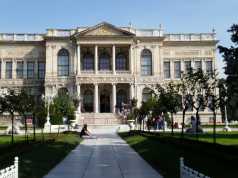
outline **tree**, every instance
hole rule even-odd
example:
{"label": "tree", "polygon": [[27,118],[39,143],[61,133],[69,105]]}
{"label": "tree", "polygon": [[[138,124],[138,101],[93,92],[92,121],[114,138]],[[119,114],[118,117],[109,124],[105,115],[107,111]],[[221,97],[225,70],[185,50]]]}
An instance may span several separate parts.
{"label": "tree", "polygon": [[218,48],[223,57],[224,60],[226,64],[225,69],[225,73],[227,76],[226,83],[227,83],[228,103],[228,109],[227,107],[228,114],[228,118],[229,120],[233,119],[234,120],[238,120],[238,24],[233,24],[228,31],[230,34],[231,32],[231,40],[234,44],[234,46],[230,46],[229,48],[222,46],[218,46]]}
{"label": "tree", "polygon": [[181,101],[179,97],[179,90],[178,85],[173,82],[170,82],[164,85],[166,86],[162,87],[161,85],[157,85],[157,89],[156,93],[157,99],[156,105],[154,111],[156,112],[156,116],[158,114],[165,113],[163,114],[170,113],[171,121],[171,133],[173,136],[174,132],[174,119],[173,115],[177,113],[181,105]]}
{"label": "tree", "polygon": [[[51,123],[59,125],[63,123],[63,117],[66,117],[67,119],[67,124],[69,129],[69,127],[72,119],[73,121],[75,116],[74,117],[75,106],[72,98],[66,93],[61,93],[53,99],[53,103],[50,106],[50,111]],[[59,130],[58,128],[58,132],[59,134]]]}
{"label": "tree", "polygon": [[224,95],[219,95],[218,88],[219,90],[219,79],[218,81],[217,76],[218,74],[214,72],[213,75],[212,74],[209,81],[209,85],[207,93],[208,103],[208,107],[212,110],[213,114],[213,142],[215,145],[216,141],[216,112],[220,107],[222,102],[223,104],[224,102]]}
{"label": "tree", "polygon": [[46,121],[47,113],[47,105],[46,105],[44,100],[42,98],[38,98],[40,99],[38,100],[36,105],[34,107],[33,114],[34,112],[34,117],[36,118],[35,120],[37,121],[38,127],[42,128],[41,129],[41,133],[42,141],[44,141],[44,125]]}
{"label": "tree", "polygon": [[169,82],[166,86],[166,91],[164,99],[164,104],[166,108],[167,112],[169,112],[171,116],[171,133],[173,136],[174,132],[174,119],[173,115],[177,113],[181,105],[181,100],[179,98],[179,92],[178,87],[175,83],[171,82]]}
{"label": "tree", "polygon": [[178,82],[179,92],[182,96],[181,95],[182,99],[181,103],[182,109],[182,123],[181,138],[185,137],[184,136],[185,119],[185,116],[186,112],[192,104],[190,95],[189,94],[189,84],[186,79],[187,79],[184,74],[181,80],[179,84]]}
{"label": "tree", "polygon": [[31,114],[33,113],[34,105],[34,100],[33,96],[29,95],[25,90],[22,90],[18,96],[19,100],[19,104],[17,106],[17,110],[19,114],[23,116],[24,120],[25,130],[25,138],[26,142],[29,142],[28,135],[27,118],[27,117],[31,112]]}
{"label": "tree", "polygon": [[7,94],[5,94],[3,100],[2,100],[4,107],[4,111],[10,114],[11,118],[11,126],[12,124],[11,133],[11,142],[13,145],[14,141],[14,113],[17,111],[19,103],[19,98],[17,94],[14,90],[8,90]]}
{"label": "tree", "polygon": [[192,98],[191,102],[192,104],[192,109],[193,107],[196,111],[195,110],[196,120],[196,135],[198,139],[198,132],[200,120],[199,111],[204,109],[205,107],[207,102],[206,97],[208,90],[209,85],[209,81],[212,75],[213,74],[205,73],[204,73],[202,69],[200,69],[198,70],[189,72],[185,77],[186,81],[187,79],[189,93]]}

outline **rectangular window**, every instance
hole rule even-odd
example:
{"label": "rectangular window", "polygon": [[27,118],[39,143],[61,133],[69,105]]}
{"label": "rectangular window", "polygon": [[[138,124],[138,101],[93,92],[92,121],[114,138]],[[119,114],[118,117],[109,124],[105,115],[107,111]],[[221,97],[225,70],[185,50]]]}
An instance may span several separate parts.
{"label": "rectangular window", "polygon": [[165,79],[169,79],[171,77],[170,70],[170,62],[164,62],[164,77]]}
{"label": "rectangular window", "polygon": [[12,79],[12,62],[8,61],[10,62],[6,62],[6,73],[5,78],[8,79]]}
{"label": "rectangular window", "polygon": [[181,78],[181,62],[179,61],[175,61],[174,64],[174,77],[177,78]]}
{"label": "rectangular window", "polygon": [[212,61],[206,61],[206,74],[207,72],[210,76],[212,73]]}
{"label": "rectangular window", "polygon": [[27,78],[30,79],[34,78],[34,62],[27,62]]}
{"label": "rectangular window", "polygon": [[184,69],[185,71],[184,72],[185,74],[189,72],[192,68],[191,65],[191,61],[186,61],[184,62],[185,66]]}
{"label": "rectangular window", "polygon": [[22,79],[23,77],[24,66],[23,61],[17,61],[16,72],[16,76],[18,79]]}
{"label": "rectangular window", "polygon": [[195,61],[195,70],[198,71],[200,69],[202,69],[202,62],[200,61]]}
{"label": "rectangular window", "polygon": [[45,63],[43,62],[39,62],[38,65],[38,78],[40,79],[44,79],[45,75]]}

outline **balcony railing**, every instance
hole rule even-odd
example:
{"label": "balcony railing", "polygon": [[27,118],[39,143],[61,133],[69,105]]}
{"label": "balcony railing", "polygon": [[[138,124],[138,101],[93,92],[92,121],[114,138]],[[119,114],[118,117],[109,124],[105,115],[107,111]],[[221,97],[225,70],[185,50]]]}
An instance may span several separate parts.
{"label": "balcony railing", "polygon": [[[98,73],[101,74],[112,74],[113,73],[112,70],[98,70]],[[116,70],[116,74],[130,74],[130,71],[128,70]],[[96,72],[93,70],[81,70],[81,74],[93,74]]]}
{"label": "balcony railing", "polygon": [[39,34],[24,34],[8,33],[0,33],[0,41],[42,41],[43,39],[43,35]]}
{"label": "balcony railing", "polygon": [[98,73],[101,74],[112,74],[112,70],[99,70]]}
{"label": "balcony railing", "polygon": [[130,71],[128,70],[116,70],[116,74],[130,74]]}
{"label": "balcony railing", "polygon": [[167,34],[165,35],[166,39],[164,40],[169,41],[207,41],[216,40],[215,35],[215,33],[202,33],[198,34]]}
{"label": "balcony railing", "polygon": [[96,72],[93,70],[81,70],[81,73],[84,74],[92,74]]}

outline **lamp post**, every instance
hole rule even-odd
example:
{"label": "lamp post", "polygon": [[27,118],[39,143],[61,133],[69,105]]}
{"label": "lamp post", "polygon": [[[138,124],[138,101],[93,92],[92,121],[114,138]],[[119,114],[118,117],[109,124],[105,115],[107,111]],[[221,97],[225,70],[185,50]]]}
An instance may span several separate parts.
{"label": "lamp post", "polygon": [[[230,129],[229,124],[227,117],[227,106],[226,108],[227,100],[227,96],[225,98],[225,127],[223,129],[224,131],[229,132],[231,131],[231,127]],[[226,95],[227,95],[227,88],[225,85]]]}
{"label": "lamp post", "polygon": [[42,95],[42,97],[45,101],[45,104],[47,101],[47,112],[46,123],[44,125],[45,129],[47,127],[50,127],[51,126],[50,119],[49,109],[52,97],[53,96],[48,96]]}

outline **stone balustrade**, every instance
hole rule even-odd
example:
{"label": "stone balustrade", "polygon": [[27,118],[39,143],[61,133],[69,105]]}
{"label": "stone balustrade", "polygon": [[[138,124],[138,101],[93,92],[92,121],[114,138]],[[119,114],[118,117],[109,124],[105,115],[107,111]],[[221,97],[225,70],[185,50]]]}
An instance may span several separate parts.
{"label": "stone balustrade", "polygon": [[163,30],[161,29],[134,29],[136,30],[132,30],[132,34],[133,32],[137,35],[135,36],[150,37],[163,37]]}
{"label": "stone balustrade", "polygon": [[23,34],[18,33],[20,34],[16,33],[0,33],[0,41],[42,41],[43,39],[43,35],[41,34],[27,34],[21,33]]}
{"label": "stone balustrade", "polygon": [[56,37],[69,37],[75,33],[76,32],[75,30],[67,29],[48,29],[47,32],[47,36]]}
{"label": "stone balustrade", "polygon": [[216,40],[215,35],[215,33],[202,33],[198,34],[166,34],[165,37],[165,41],[211,41]]}

